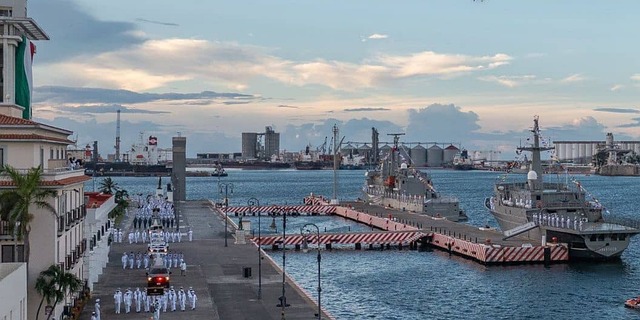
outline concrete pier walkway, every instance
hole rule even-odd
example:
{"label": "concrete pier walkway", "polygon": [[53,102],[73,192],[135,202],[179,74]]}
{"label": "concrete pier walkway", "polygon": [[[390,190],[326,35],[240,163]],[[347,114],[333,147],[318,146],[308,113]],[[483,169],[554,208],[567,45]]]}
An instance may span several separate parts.
{"label": "concrete pier walkway", "polygon": [[[317,319],[317,305],[298,288],[291,285],[289,280],[285,285],[288,306],[283,317],[281,308],[276,306],[282,293],[282,273],[265,256],[262,261],[262,299],[258,301],[258,248],[248,240],[246,244],[235,244],[235,240],[231,233],[228,234],[228,247],[224,247],[224,219],[215,213],[207,201],[188,201],[175,204],[180,214],[180,229],[183,234],[182,243],[169,243],[169,252],[182,252],[188,266],[186,276],[180,276],[180,269],[172,270],[171,284],[176,289],[193,287],[198,297],[196,309],[183,311],[161,313],[160,319]],[[124,304],[120,314],[115,314],[113,294],[117,288],[135,290],[138,286],[142,291],[146,286],[145,269],[122,269],[121,258],[123,252],[143,252],[147,249],[144,243],[132,244],[124,243],[113,243],[109,257],[109,262],[94,289],[90,302],[84,309],[80,319],[90,319],[96,298],[101,298],[102,319],[151,319],[151,313],[136,313],[134,307],[132,313],[124,314]],[[131,224],[131,217],[123,221],[121,228],[125,231],[125,239]],[[189,243],[186,234],[189,226],[193,229],[194,241]],[[244,278],[243,267],[251,268],[252,277]],[[323,313],[323,319],[329,317]]]}

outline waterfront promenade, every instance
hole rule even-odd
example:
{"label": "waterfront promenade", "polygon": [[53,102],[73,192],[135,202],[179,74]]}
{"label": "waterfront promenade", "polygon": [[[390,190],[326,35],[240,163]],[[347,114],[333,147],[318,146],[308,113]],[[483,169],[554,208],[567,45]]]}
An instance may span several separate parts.
{"label": "waterfront promenade", "polygon": [[[249,241],[245,244],[235,244],[235,238],[228,234],[228,247],[224,246],[224,219],[214,212],[207,201],[188,201],[177,204],[177,210],[181,213],[180,226],[184,235],[191,226],[194,236],[194,241],[189,243],[186,235],[182,237],[182,243],[169,243],[169,250],[173,252],[182,252],[188,267],[186,276],[180,276],[180,269],[172,269],[171,282],[175,289],[193,287],[198,297],[196,310],[178,311],[162,313],[160,319],[282,319],[281,308],[276,306],[282,293],[282,273],[265,256],[262,262],[262,299],[258,301],[258,254],[256,246]],[[124,241],[120,243],[113,243],[109,257],[109,262],[94,288],[90,303],[84,308],[80,319],[90,319],[97,297],[101,300],[102,319],[150,319],[151,313],[136,313],[134,307],[131,313],[125,314],[123,304],[121,314],[115,314],[113,294],[117,288],[135,290],[137,286],[142,290],[146,285],[145,269],[122,269],[121,258],[123,252],[145,252],[146,243],[131,244]],[[287,303],[291,305],[285,309],[285,319],[317,319],[317,305],[306,296],[288,280],[285,287]],[[125,237],[131,226],[132,217],[127,217],[120,226],[125,232]],[[253,276],[246,279],[243,275],[243,267],[251,267]],[[315,272],[315,266],[311,265],[308,272]]]}

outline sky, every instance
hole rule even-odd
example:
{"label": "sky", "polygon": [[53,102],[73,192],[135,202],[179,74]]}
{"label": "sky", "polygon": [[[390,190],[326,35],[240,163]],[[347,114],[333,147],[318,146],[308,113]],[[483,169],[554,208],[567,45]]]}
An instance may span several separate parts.
{"label": "sky", "polygon": [[263,132],[267,125],[281,133],[281,149],[296,151],[321,145],[335,124],[346,141],[370,142],[372,126],[378,129],[381,141],[390,141],[389,133],[407,133],[400,141],[453,143],[469,150],[497,150],[508,160],[538,114],[543,135],[549,140],[604,140],[606,132],[613,132],[616,140],[640,140],[640,65],[638,40],[640,1],[518,1],[496,0],[317,1],[113,0],[28,0],[28,14],[50,35],[50,41],[38,41],[34,64],[34,120],[73,130],[79,148],[97,139],[101,152],[114,153],[116,130],[116,110],[121,109],[121,140],[124,151],[142,136],[157,135],[160,147],[169,148],[172,136],[187,136],[187,156],[205,152],[240,152],[242,132]]}

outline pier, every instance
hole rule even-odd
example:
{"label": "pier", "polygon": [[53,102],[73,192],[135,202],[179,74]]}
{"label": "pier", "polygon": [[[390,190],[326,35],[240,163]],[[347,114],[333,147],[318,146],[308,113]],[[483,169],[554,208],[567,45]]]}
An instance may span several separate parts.
{"label": "pier", "polygon": [[[362,202],[348,202],[338,206],[331,206],[319,201],[304,199],[309,205],[293,206],[231,207],[218,209],[220,214],[248,215],[263,214],[274,215],[281,214],[294,215],[298,214],[313,215],[336,215],[362,224],[381,231],[373,232],[359,232],[325,233],[321,234],[319,243],[327,249],[331,249],[333,244],[354,244],[356,249],[362,249],[362,245],[368,245],[372,250],[377,244],[381,248],[396,246],[400,248],[407,247],[411,249],[429,246],[488,265],[531,263],[560,263],[569,261],[569,253],[566,244],[558,243],[548,243],[543,246],[540,241],[520,239],[516,237],[507,239],[503,233],[492,228],[484,228],[403,210],[366,204]],[[304,237],[300,235],[288,235],[284,244],[282,236],[269,235],[260,237],[251,237],[251,241],[261,246],[271,246],[274,250],[284,246],[293,246],[298,250],[305,240],[312,245],[317,243],[317,237]]]}

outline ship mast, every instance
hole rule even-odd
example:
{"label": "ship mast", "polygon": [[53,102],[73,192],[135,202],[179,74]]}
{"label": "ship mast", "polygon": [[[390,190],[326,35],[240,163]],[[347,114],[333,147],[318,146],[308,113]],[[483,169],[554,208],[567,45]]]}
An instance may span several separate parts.
{"label": "ship mast", "polygon": [[534,139],[533,145],[529,147],[518,147],[517,149],[521,151],[528,151],[532,152],[532,163],[531,170],[537,173],[536,186],[542,186],[543,179],[542,174],[543,173],[541,159],[541,151],[551,150],[555,148],[551,147],[540,147],[540,133],[538,121],[539,121],[539,117],[536,115],[534,118],[534,125],[532,131]]}
{"label": "ship mast", "polygon": [[389,169],[392,176],[396,169],[397,171],[399,159],[397,157],[397,153],[399,156],[399,136],[404,135],[406,134],[404,133],[390,133],[389,136],[393,136],[393,148],[391,153],[392,159],[391,164]]}

